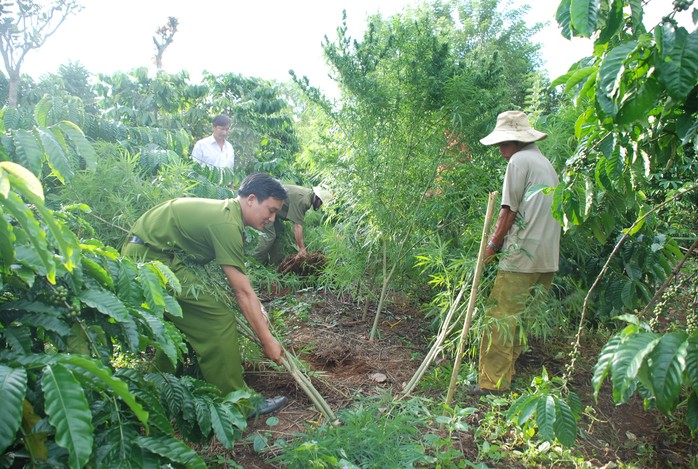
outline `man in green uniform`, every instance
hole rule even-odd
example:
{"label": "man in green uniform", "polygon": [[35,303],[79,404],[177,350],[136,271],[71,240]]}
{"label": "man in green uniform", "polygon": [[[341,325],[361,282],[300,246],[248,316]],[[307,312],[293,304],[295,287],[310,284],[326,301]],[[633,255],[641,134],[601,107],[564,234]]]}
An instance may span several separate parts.
{"label": "man in green uniform", "polygon": [[[168,266],[180,281],[183,291],[176,297],[182,308],[183,317],[168,317],[184,334],[195,352],[204,379],[219,388],[224,395],[232,391],[245,388],[234,312],[212,294],[190,287],[200,284],[201,280],[183,261],[184,257],[193,262],[203,264],[214,261],[220,265],[235,295],[241,311],[260,340],[265,356],[280,365],[283,349],[271,333],[260,302],[246,275],[243,247],[245,225],[262,231],[266,225],[272,224],[287,195],[283,187],[277,180],[266,174],[251,174],[242,182],[236,199],[221,200],[194,198],[178,198],[159,204],[142,215],[133,226],[128,241],[122,250],[123,255],[134,259],[157,260]],[[173,373],[174,369],[165,355],[161,353],[156,356],[155,366],[161,371]]]}
{"label": "man in green uniform", "polygon": [[305,256],[307,252],[304,244],[303,231],[303,223],[306,212],[311,208],[318,210],[323,204],[331,199],[332,195],[327,189],[317,186],[311,189],[294,185],[283,185],[289,197],[284,202],[273,224],[266,225],[264,236],[260,236],[258,244],[251,256],[263,264],[279,264],[283,259],[283,248],[280,241],[283,230],[282,220],[289,220],[294,223],[293,232],[300,256]]}

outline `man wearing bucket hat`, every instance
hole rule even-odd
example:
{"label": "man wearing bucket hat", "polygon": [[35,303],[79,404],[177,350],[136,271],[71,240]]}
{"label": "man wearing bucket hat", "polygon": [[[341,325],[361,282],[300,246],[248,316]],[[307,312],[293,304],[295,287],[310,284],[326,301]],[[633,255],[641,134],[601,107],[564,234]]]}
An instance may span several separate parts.
{"label": "man wearing bucket hat", "polygon": [[475,395],[506,391],[510,388],[512,377],[515,373],[515,362],[523,350],[523,344],[520,340],[520,316],[530,299],[541,286],[546,290],[550,289],[554,275],[558,268],[561,225],[553,218],[551,208],[552,196],[538,192],[534,197],[526,198],[527,191],[534,185],[556,186],[559,181],[555,169],[534,143],[545,139],[548,135],[532,128],[525,113],[519,111],[505,111],[498,116],[495,128],[490,134],[480,140],[483,145],[498,145],[501,155],[508,162],[503,184],[501,209],[492,235],[489,240],[486,255],[488,264],[499,257],[499,268],[490,297],[486,314],[492,320],[481,341],[479,366],[479,384],[472,390]]}
{"label": "man wearing bucket hat", "polygon": [[266,226],[263,237],[261,236],[252,256],[261,263],[278,265],[283,259],[283,249],[280,240],[283,229],[282,220],[289,220],[294,223],[293,230],[294,238],[298,248],[298,255],[305,256],[307,252],[304,244],[303,229],[303,224],[306,213],[311,207],[316,210],[333,198],[332,192],[322,187],[315,185],[312,189],[300,186],[283,184],[288,196],[278,213],[275,222]]}

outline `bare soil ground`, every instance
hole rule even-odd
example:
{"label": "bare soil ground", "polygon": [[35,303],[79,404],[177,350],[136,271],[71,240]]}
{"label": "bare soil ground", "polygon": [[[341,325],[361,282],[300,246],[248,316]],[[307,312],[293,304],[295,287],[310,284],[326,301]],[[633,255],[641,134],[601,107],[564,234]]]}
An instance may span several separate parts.
{"label": "bare soil ground", "polygon": [[[306,320],[288,324],[290,345],[321,376],[312,382],[335,411],[349,406],[357,395],[369,395],[391,389],[398,390],[410,379],[420,364],[430,344],[420,328],[421,313],[408,304],[390,306],[380,323],[381,340],[369,341],[368,335],[373,317],[363,319],[361,309],[353,303],[327,295],[300,293],[298,297],[312,303]],[[591,385],[591,371],[602,343],[596,343],[592,333],[589,338],[576,369],[574,385],[584,404],[593,408],[578,425],[583,435],[578,440],[577,453],[593,467],[603,468],[622,467],[663,468],[690,467],[689,462],[698,451],[698,442],[691,438],[684,424],[671,422],[656,412],[643,410],[642,402],[638,399],[627,405],[616,406],[613,402],[608,382],[600,394],[598,403],[594,402]],[[295,433],[303,432],[307,425],[322,422],[322,417],[288,374],[269,371],[248,371],[246,380],[250,386],[268,396],[285,395],[290,399],[288,405],[275,414],[281,422],[272,428],[265,424],[265,418],[249,422],[247,437],[259,432],[274,440],[278,438],[292,439]],[[517,364],[518,377],[514,384],[522,387],[545,366],[549,375],[562,375],[566,359],[555,358],[569,346],[553,341],[545,344],[532,344],[533,351],[522,356]],[[245,469],[264,469],[280,467],[269,462],[274,455],[274,450],[261,454],[255,452],[250,437],[236,445],[235,452],[228,452],[214,443],[203,451],[209,453],[209,461],[215,455],[221,462],[218,467],[231,467],[224,460],[233,460]],[[470,461],[478,461],[478,446],[472,434],[463,432],[455,444]],[[472,417],[476,424],[488,409],[487,401],[460,393],[457,398],[471,400],[460,404],[478,407],[478,412]],[[524,467],[513,460],[503,464],[485,461],[491,467]],[[429,396],[439,400],[444,396]]]}

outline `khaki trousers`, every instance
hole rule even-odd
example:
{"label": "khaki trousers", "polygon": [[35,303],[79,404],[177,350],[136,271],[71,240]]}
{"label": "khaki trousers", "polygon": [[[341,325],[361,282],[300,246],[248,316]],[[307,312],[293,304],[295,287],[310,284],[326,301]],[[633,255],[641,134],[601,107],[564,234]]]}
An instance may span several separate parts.
{"label": "khaki trousers", "polygon": [[549,291],[555,272],[545,273],[525,273],[502,271],[500,270],[497,274],[489,299],[491,305],[486,311],[486,315],[489,320],[485,328],[480,346],[479,369],[479,388],[493,390],[499,389],[506,390],[510,388],[512,378],[515,373],[515,362],[522,352],[524,346],[521,340],[518,316],[522,313],[535,287],[540,284]]}
{"label": "khaki trousers", "polygon": [[[246,388],[243,377],[243,370],[239,348],[235,312],[218,300],[212,295],[194,287],[201,284],[202,280],[175,256],[155,251],[141,244],[126,243],[121,251],[123,255],[135,260],[158,260],[170,268],[177,277],[182,287],[182,293],[176,297],[182,309],[182,317],[165,316],[186,336],[188,342],[195,351],[204,380],[218,387],[224,396],[232,391]],[[153,365],[158,371],[174,373],[175,369],[165,354],[157,350]]]}

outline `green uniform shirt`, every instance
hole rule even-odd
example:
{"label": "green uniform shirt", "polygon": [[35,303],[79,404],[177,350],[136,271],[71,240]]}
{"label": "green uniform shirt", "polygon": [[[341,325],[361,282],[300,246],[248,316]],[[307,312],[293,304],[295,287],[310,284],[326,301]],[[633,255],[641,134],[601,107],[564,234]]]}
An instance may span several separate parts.
{"label": "green uniform shirt", "polygon": [[297,224],[303,224],[305,214],[312,206],[312,189],[293,185],[284,185],[285,190],[286,189],[288,196],[278,214],[281,218],[289,220]]}
{"label": "green uniform shirt", "polygon": [[166,252],[183,252],[196,262],[204,264],[214,260],[220,265],[230,265],[245,273],[245,263],[243,247],[243,227],[242,212],[237,199],[220,200],[197,198],[177,198],[160,204],[149,210],[138,219],[130,232],[142,239],[147,246]]}

